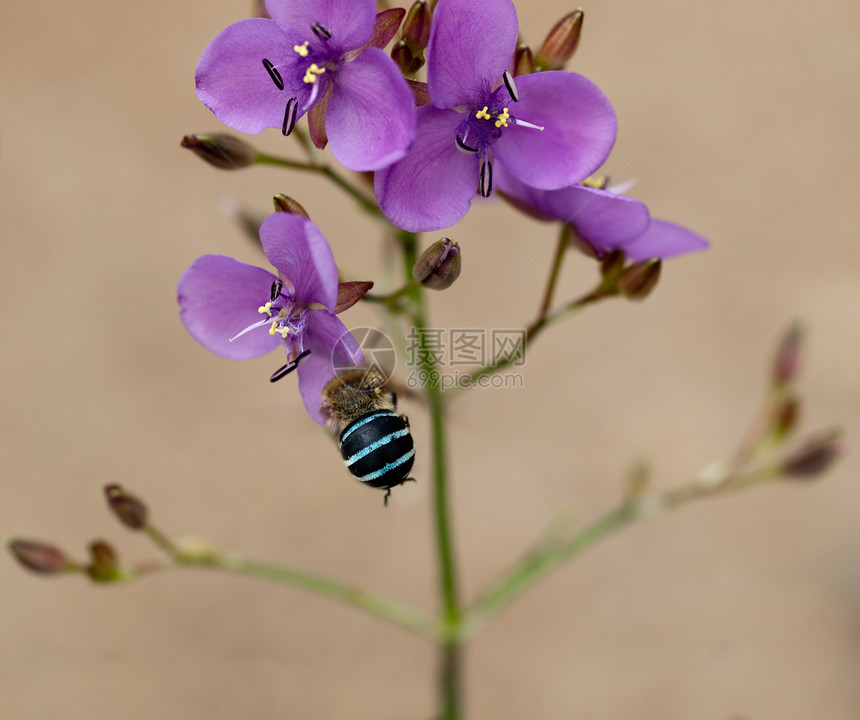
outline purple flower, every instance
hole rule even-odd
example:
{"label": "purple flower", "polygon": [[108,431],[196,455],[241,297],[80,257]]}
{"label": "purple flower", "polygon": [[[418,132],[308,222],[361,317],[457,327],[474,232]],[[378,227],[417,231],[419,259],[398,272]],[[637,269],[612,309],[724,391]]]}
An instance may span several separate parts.
{"label": "purple flower", "polygon": [[465,215],[477,188],[485,198],[491,194],[494,168],[499,165],[527,184],[548,190],[565,187],[586,178],[607,158],[616,137],[616,119],[612,106],[600,90],[583,76],[559,70],[520,76],[515,81],[507,71],[517,40],[518,28],[516,10],[510,0],[439,0],[435,10],[427,54],[429,104],[418,108],[418,129],[415,143],[404,159],[375,175],[375,190],[382,209],[393,222],[408,231],[432,231],[452,225]]}
{"label": "purple flower", "polygon": [[283,375],[298,366],[299,387],[307,411],[317,423],[326,424],[320,410],[322,388],[335,374],[335,367],[358,366],[363,360],[361,350],[344,325],[329,308],[335,308],[338,294],[338,273],[330,247],[314,223],[298,215],[274,213],[260,227],[260,237],[265,254],[277,271],[277,275],[222,255],[206,255],[199,258],[183,273],[177,288],[181,320],[192,337],[214,354],[230,359],[243,360],[259,357],[280,346],[284,348],[289,363],[280,371]]}
{"label": "purple flower", "polygon": [[706,249],[710,244],[704,238],[674,223],[652,219],[648,209],[644,203],[609,190],[582,185],[574,185],[563,189],[548,191],[527,186],[508,173],[500,172],[497,176],[497,188],[512,204],[536,218],[544,220],[559,220],[570,225],[576,236],[575,240],[583,242],[599,259],[615,249],[623,250],[627,258],[635,261],[656,258],[666,259],[689,252]]}
{"label": "purple flower", "polygon": [[266,4],[272,19],[256,18],[239,21],[222,31],[203,52],[196,69],[197,96],[224,123],[237,130],[254,134],[271,127],[281,128],[285,136],[291,132],[297,119],[319,102],[327,102],[325,126],[334,157],[347,168],[358,171],[377,170],[401,158],[415,137],[414,97],[394,62],[379,48],[365,47],[371,39],[375,18],[375,0],[268,0]]}

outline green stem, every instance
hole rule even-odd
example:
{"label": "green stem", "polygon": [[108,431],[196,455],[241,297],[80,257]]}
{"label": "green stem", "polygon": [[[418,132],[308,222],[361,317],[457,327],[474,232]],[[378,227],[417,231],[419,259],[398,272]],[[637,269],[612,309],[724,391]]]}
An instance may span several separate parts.
{"label": "green stem", "polygon": [[279,157],[266,154],[259,151],[254,159],[255,164],[269,165],[304,171],[310,171],[314,172],[319,171],[320,167],[314,164],[299,161],[295,161]]}
{"label": "green stem", "polygon": [[502,609],[540,580],[553,572],[573,557],[600,541],[609,537],[610,533],[642,517],[659,514],[704,497],[715,496],[737,491],[775,479],[779,475],[774,467],[766,467],[748,474],[725,478],[717,484],[695,481],[671,490],[637,498],[623,504],[595,522],[573,537],[552,547],[541,549],[523,559],[494,586],[485,592],[466,615],[462,630],[465,637],[471,637]]}
{"label": "green stem", "polygon": [[464,634],[468,636],[474,635],[480,629],[497,613],[529,588],[569,559],[602,539],[615,530],[631,521],[636,514],[636,505],[623,505],[594,523],[573,538],[561,544],[525,558],[516,566],[496,585],[484,593],[467,615],[464,625]]}
{"label": "green stem", "polygon": [[450,391],[448,395],[455,395],[467,388],[475,386],[482,378],[498,372],[520,360],[530,343],[534,341],[541,332],[549,326],[578,312],[587,306],[600,300],[618,294],[616,290],[599,285],[595,290],[549,314],[542,314],[525,329],[524,341],[521,346],[493,363],[483,367],[467,376],[457,387]]}
{"label": "green stem", "polygon": [[539,317],[544,317],[548,314],[552,301],[563,261],[567,253],[570,240],[570,224],[564,225],[559,233],[555,254],[551,268],[550,275],[539,310]]}
{"label": "green stem", "polygon": [[378,618],[383,619],[426,637],[436,639],[444,636],[442,627],[419,610],[374,594],[305,572],[281,566],[250,560],[222,557],[209,551],[195,552],[185,550],[174,543],[154,526],[150,524],[144,527],[147,534],[173,560],[173,564],[163,565],[152,563],[136,568],[136,574],[141,575],[170,567],[186,567],[209,568],[216,574],[222,571],[265,579],[305,590],[358,608]]}
{"label": "green stem", "polygon": [[[442,626],[446,635],[440,647],[440,717],[444,720],[458,720],[461,710],[461,624],[462,620],[452,530],[447,472],[445,420],[445,400],[439,383],[428,382],[425,390],[431,423],[432,466],[434,497],[434,519],[437,553]],[[428,345],[426,309],[423,287],[417,284],[409,291],[412,302],[412,322],[419,339],[419,355],[422,369],[428,379],[437,375],[435,354]],[[400,237],[404,250],[404,267],[407,278],[411,277],[411,272],[417,260],[418,248],[417,235],[403,232]]]}
{"label": "green stem", "polygon": [[371,293],[365,294],[362,298],[363,301],[385,305],[387,308],[396,313],[402,312],[400,305],[400,301],[405,298],[412,298],[416,289],[420,284],[416,281],[412,280],[397,290],[385,295],[375,295]]}
{"label": "green stem", "polygon": [[363,209],[375,215],[381,216],[381,212],[375,200],[344,178],[325,163],[321,162],[304,163],[274,156],[259,152],[255,160],[259,164],[264,164],[305,171],[312,171],[319,172],[356,200]]}
{"label": "green stem", "polygon": [[176,560],[182,555],[178,549],[170,539],[151,524],[146,524],[143,529],[156,545],[175,560]]}
{"label": "green stem", "polygon": [[307,573],[287,568],[254,561],[230,560],[225,563],[210,563],[206,565],[231,573],[256,577],[277,582],[306,590],[315,594],[333,599],[362,610],[369,614],[431,639],[439,637],[438,625],[423,613],[410,607],[352,587]]}

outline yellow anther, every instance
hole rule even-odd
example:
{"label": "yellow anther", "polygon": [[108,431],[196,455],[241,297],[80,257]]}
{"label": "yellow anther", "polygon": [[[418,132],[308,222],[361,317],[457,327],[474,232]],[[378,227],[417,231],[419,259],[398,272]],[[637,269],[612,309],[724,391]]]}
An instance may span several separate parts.
{"label": "yellow anther", "polygon": [[265,305],[258,307],[258,313],[262,314],[266,314],[270,316],[270,318],[272,314],[271,309],[272,302],[268,301]]}
{"label": "yellow anther", "polygon": [[302,57],[306,57],[308,54],[308,41],[306,41],[301,45],[295,45],[292,49]]}
{"label": "yellow anther", "polygon": [[609,180],[608,176],[594,175],[584,180],[579,184],[585,187],[597,189],[605,189],[608,184]]}
{"label": "yellow anther", "polygon": [[282,338],[286,338],[290,331],[288,327],[278,327],[278,322],[274,320],[269,330],[270,335],[280,334]]}
{"label": "yellow anther", "polygon": [[498,128],[503,126],[507,128],[507,121],[510,116],[507,108],[503,108],[503,112],[499,115],[497,121],[496,119],[495,126]]}
{"label": "yellow anther", "polygon": [[303,78],[304,83],[312,84],[315,83],[317,79],[317,75],[325,74],[326,68],[319,68],[314,62],[308,69],[306,73]]}
{"label": "yellow anther", "polygon": [[484,106],[483,109],[477,112],[475,117],[478,119],[491,119],[491,115],[487,111],[489,106]]}

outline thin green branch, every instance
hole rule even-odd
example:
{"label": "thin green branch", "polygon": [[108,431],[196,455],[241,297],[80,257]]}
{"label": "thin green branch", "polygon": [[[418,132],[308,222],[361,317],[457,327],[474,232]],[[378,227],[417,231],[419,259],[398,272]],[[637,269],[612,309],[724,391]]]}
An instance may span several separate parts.
{"label": "thin green branch", "polygon": [[663,513],[697,499],[730,493],[775,479],[778,474],[774,467],[767,468],[736,477],[720,478],[715,482],[704,478],[671,490],[638,497],[624,503],[571,538],[550,547],[539,547],[520,561],[497,583],[483,594],[466,614],[462,629],[465,637],[472,637],[495,615],[525,591],[583,551],[600,541],[609,537],[611,533],[640,518]]}
{"label": "thin green branch", "polygon": [[558,235],[558,240],[552,265],[542,301],[539,310],[538,316],[543,317],[547,315],[551,306],[553,298],[563,261],[567,254],[570,241],[570,237],[571,229],[569,224],[565,224],[562,228]]}
{"label": "thin green branch", "polygon": [[248,560],[231,560],[221,565],[211,564],[205,565],[230,573],[256,577],[303,589],[313,593],[350,605],[378,618],[398,625],[403,628],[432,639],[439,638],[439,625],[423,613],[407,605],[392,601],[377,595],[308,573],[279,566]]}
{"label": "thin green branch", "polygon": [[382,217],[381,212],[375,200],[332,169],[329,165],[316,158],[310,163],[304,163],[274,156],[259,152],[255,160],[259,164],[265,164],[299,170],[319,172],[356,200],[363,209],[376,216]]}
{"label": "thin green branch", "polygon": [[519,361],[525,353],[529,344],[533,342],[543,330],[551,325],[580,311],[587,306],[605,298],[613,296],[618,294],[618,290],[601,284],[593,291],[551,313],[542,314],[525,329],[524,342],[512,351],[496,361],[481,368],[468,375],[456,388],[448,391],[448,395],[455,395],[470,387],[474,387],[483,377],[491,375],[504,369]]}
{"label": "thin green branch", "polygon": [[385,295],[377,295],[370,293],[365,294],[362,298],[363,301],[384,305],[388,309],[396,314],[402,314],[403,310],[401,302],[402,300],[414,297],[415,291],[420,285],[417,281],[413,280],[408,282],[399,289]]}
{"label": "thin green branch", "polygon": [[278,565],[251,560],[235,558],[225,558],[210,548],[198,549],[182,548],[149,523],[144,529],[155,543],[171,557],[172,564],[150,563],[136,567],[137,576],[172,567],[208,568],[215,574],[222,572],[255,577],[302,589],[343,603],[362,610],[371,615],[431,639],[438,640],[444,637],[444,628],[431,618],[413,607],[309,573]]}

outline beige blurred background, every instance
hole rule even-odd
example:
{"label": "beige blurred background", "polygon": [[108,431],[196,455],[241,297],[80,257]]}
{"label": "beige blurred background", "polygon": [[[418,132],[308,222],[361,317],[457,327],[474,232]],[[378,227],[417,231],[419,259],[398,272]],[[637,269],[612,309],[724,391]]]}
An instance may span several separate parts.
{"label": "beige blurred background", "polygon": [[[479,636],[466,657],[470,718],[793,719],[860,717],[860,494],[855,439],[860,428],[860,244],[857,239],[859,8],[857,3],[604,1],[587,4],[584,40],[572,67],[596,81],[616,105],[621,131],[608,168],[638,182],[634,192],[656,215],[688,225],[713,241],[712,251],[668,263],[658,292],[643,305],[611,301],[548,333],[529,352],[522,391],[477,390],[457,401],[451,419],[454,513],[464,592],[469,599],[517,557],[566,501],[545,474],[594,518],[617,502],[623,472],[638,452],[650,454],[660,488],[680,484],[733,446],[760,400],[772,345],[793,318],[810,329],[803,380],[805,431],[838,424],[847,431],[846,456],[824,482],[766,487],[623,529],[613,539],[646,576],[609,542],[597,547],[512,606]],[[302,412],[294,385],[267,383],[277,357],[240,364],[218,359],[190,340],[178,319],[174,284],[195,256],[214,251],[257,263],[257,253],[220,209],[230,199],[265,212],[274,191],[299,198],[330,239],[340,264],[356,277],[383,279],[377,229],[334,190],[307,178],[263,168],[240,174],[213,170],[179,147],[181,135],[222,127],[195,98],[193,75],[198,54],[219,30],[249,13],[247,2],[49,2],[4,4],[0,14],[0,147],[3,349],[1,536],[49,539],[79,556],[92,538],[106,537],[130,563],[154,556],[154,547],[120,527],[103,507],[102,485],[119,481],[145,499],[165,532],[196,532],[245,553],[344,579],[429,609],[435,607],[426,417],[420,407],[405,402],[418,441],[417,484],[395,491],[389,508],[330,459],[335,446]],[[434,709],[434,654],[420,639],[326,600],[248,579],[170,572],[121,587],[96,587],[78,578],[44,579],[22,572],[4,551],[0,560],[0,715],[4,718],[430,718]],[[449,233],[463,248],[464,272],[452,290],[432,296],[432,322],[439,327],[517,327],[532,320],[551,257],[550,230],[500,207],[481,206]],[[554,1],[519,5],[523,36],[535,46],[568,5]],[[593,265],[572,256],[559,293],[570,298],[593,282]],[[269,151],[297,152],[273,130],[254,140]],[[344,317],[353,326],[378,323],[375,313],[361,307]]]}

